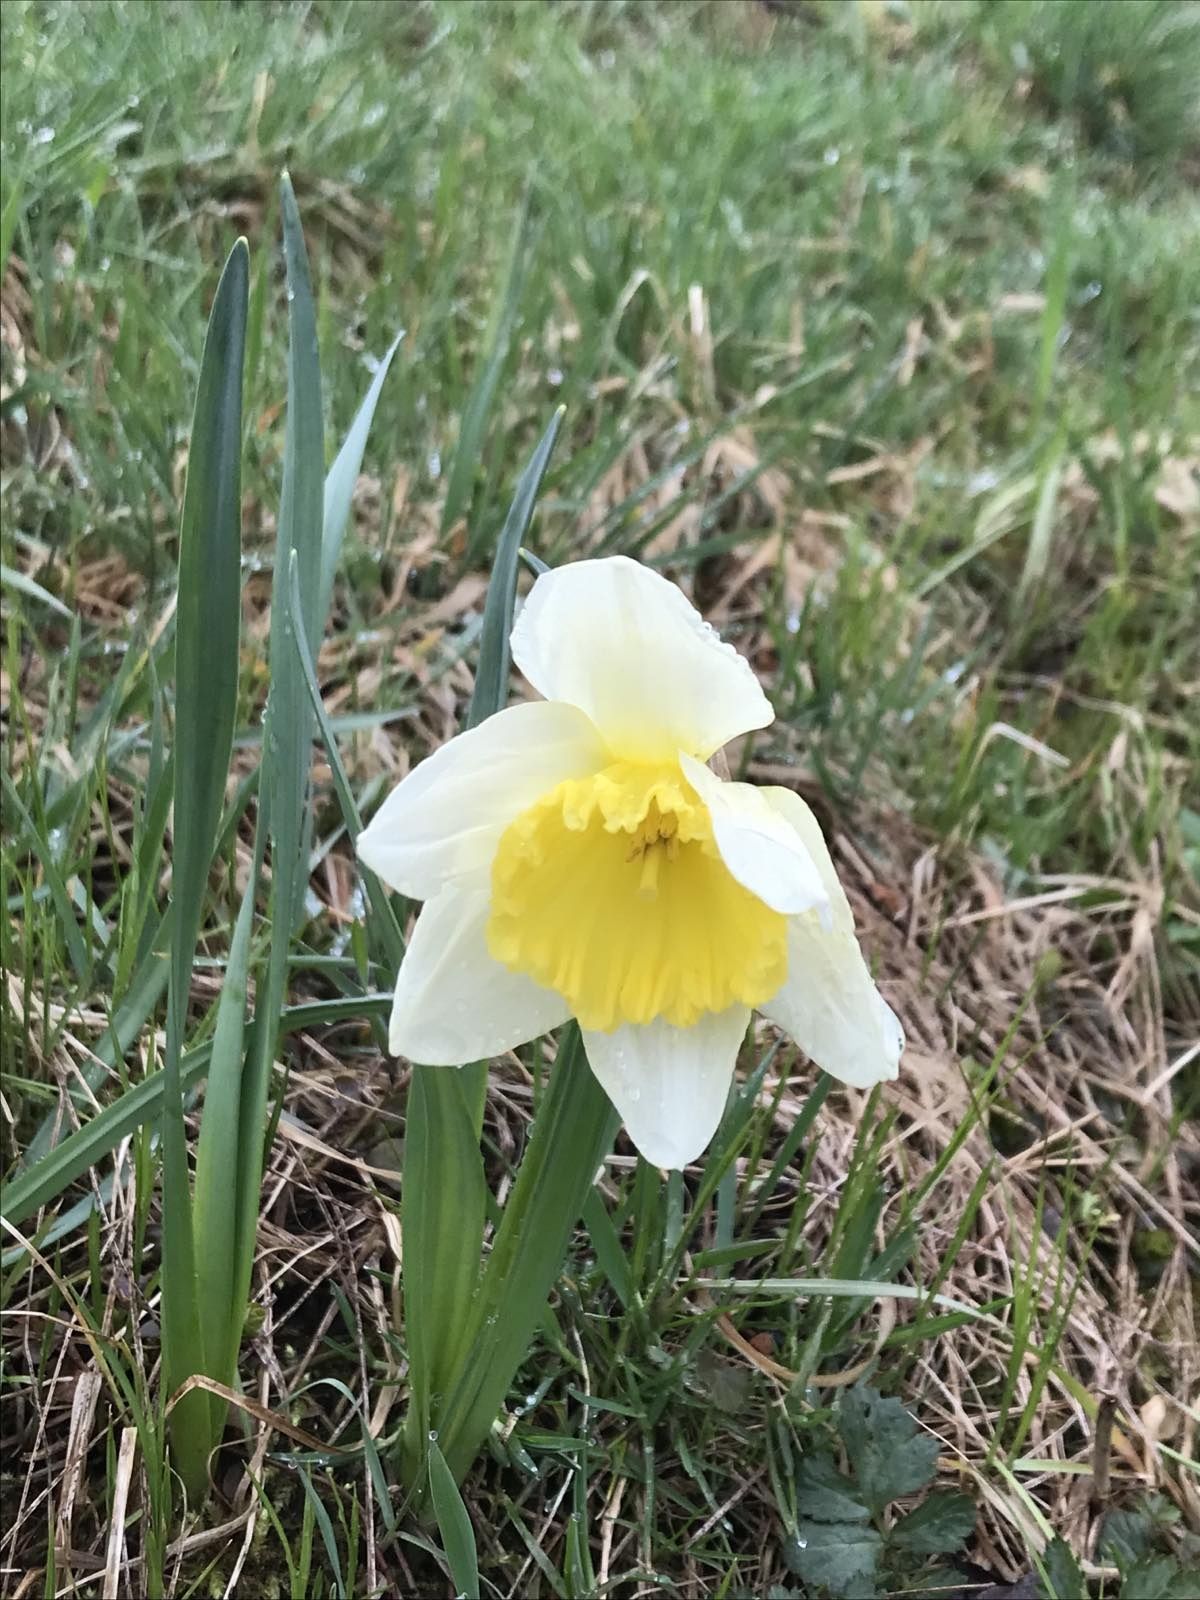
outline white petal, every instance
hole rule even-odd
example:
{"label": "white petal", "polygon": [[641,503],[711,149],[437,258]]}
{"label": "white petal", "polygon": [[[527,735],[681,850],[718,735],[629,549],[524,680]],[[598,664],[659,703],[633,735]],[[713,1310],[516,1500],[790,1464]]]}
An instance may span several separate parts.
{"label": "white petal", "polygon": [[737,1006],[707,1016],[692,1028],[676,1028],[660,1019],[645,1025],[624,1025],[609,1033],[584,1030],[583,1037],[591,1068],[623,1120],[634,1145],[649,1162],[660,1167],[681,1168],[703,1153],[721,1121],[733,1076],[737,1053],[748,1023],[748,1008]]}
{"label": "white petal", "polygon": [[393,889],[417,899],[431,898],[446,882],[489,867],[500,835],[511,820],[564,779],[591,775],[607,760],[595,729],[579,709],[560,703],[529,702],[510,707],[448,742],[415,768],[393,791],[356,842],[360,859]]}
{"label": "white petal", "polygon": [[489,884],[449,884],[423,907],[398,975],[389,1032],[390,1052],[425,1065],[459,1065],[485,1059],[533,1039],[566,1021],[571,1011],[561,996],[502,966],[488,952],[485,933],[490,903]]}
{"label": "white petal", "polygon": [[833,929],[854,933],[855,924],[852,911],[834,865],[821,827],[815,815],[803,799],[793,791],[777,786],[763,786],[758,791],[769,805],[783,816],[800,837],[820,877],[826,893]]}
{"label": "white petal", "polygon": [[802,836],[829,895],[832,930],[823,928],[811,913],[788,918],[788,977],[780,992],[759,1009],[793,1038],[818,1066],[845,1083],[862,1088],[896,1077],[905,1039],[900,1023],[874,985],[855,936],[853,916],[814,815],[797,795],[777,787],[760,791]]}
{"label": "white petal", "polygon": [[710,813],[717,848],[731,875],[772,909],[789,915],[816,908],[829,921],[828,896],[822,878],[803,840],[781,810],[772,806],[759,789],[744,783],[725,782],[703,764],[681,751],[679,757],[684,774]]}
{"label": "white petal", "polygon": [[633,760],[672,760],[679,747],[704,759],[736,735],[769,725],[774,713],[748,663],[707,625],[676,586],[648,568],[623,556],[575,562],[538,576],[512,632],[512,656],[529,681],[548,699],[568,701],[588,714],[614,755]]}

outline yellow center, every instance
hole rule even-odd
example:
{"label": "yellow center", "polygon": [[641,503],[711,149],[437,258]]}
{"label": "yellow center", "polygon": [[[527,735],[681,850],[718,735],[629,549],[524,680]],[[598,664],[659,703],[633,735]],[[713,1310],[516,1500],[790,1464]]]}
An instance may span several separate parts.
{"label": "yellow center", "polygon": [[735,1003],[759,1005],[777,991],[786,977],[786,920],[735,881],[716,851],[709,814],[676,765],[653,766],[618,761],[591,778],[565,781],[510,823],[500,841],[492,871],[492,909],[486,934],[492,957],[564,996],[583,1027],[607,1032],[624,1023],[647,1023],[659,1017],[684,1028]]}

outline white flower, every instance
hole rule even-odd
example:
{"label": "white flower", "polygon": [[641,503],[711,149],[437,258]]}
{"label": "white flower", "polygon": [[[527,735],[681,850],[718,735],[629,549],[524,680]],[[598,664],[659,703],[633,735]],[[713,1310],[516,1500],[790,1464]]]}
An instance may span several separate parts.
{"label": "white flower", "polygon": [[904,1038],[899,1023],[874,986],[857,943],[851,911],[812,811],[791,791],[723,781],[704,763],[731,738],[771,723],[774,714],[749,665],[704,622],[677,587],[628,558],[577,561],[538,577],[512,632],[514,662],[546,700],[515,705],[444,745],[397,786],[358,841],[360,858],[397,892],[426,901],[398,975],[389,1038],[391,1051],[425,1065],[458,1065],[494,1056],[577,1017],[591,1065],[643,1156],[659,1166],[681,1167],[701,1153],[719,1125],[752,1006],[780,1026],[828,1073],[859,1088],[896,1075]]}

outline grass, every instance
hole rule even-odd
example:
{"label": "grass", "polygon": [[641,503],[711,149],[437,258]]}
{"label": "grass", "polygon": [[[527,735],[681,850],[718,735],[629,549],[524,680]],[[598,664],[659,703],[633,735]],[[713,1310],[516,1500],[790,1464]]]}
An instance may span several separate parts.
{"label": "grass", "polygon": [[[740,757],[749,775],[799,786],[824,820],[882,985],[911,1039],[900,1083],[869,1099],[826,1086],[764,1034],[720,1139],[697,1169],[663,1183],[621,1144],[593,1198],[541,1338],[465,1491],[488,1593],[578,1595],[666,1586],[700,1597],[787,1589],[797,1463],[821,1443],[847,1376],[900,1396],[939,1443],[939,1477],[977,1500],[968,1577],[1015,1580],[1060,1532],[1106,1595],[1120,1587],[1099,1526],[1105,1505],[1152,1505],[1177,1555],[1199,1528],[1195,1457],[1200,860],[1197,754],[1200,376],[1199,29],[1188,6],[343,5],[53,7],[9,0],[3,25],[2,380],[4,678],[3,1163],[12,1172],[161,1061],[173,704],[164,688],[185,450],[209,297],[235,235],[251,239],[242,668],[234,767],[192,984],[188,1052],[208,1047],[251,846],[283,438],[286,313],[274,197],[280,169],[291,169],[313,260],[329,436],[340,438],[396,332],[406,334],[379,403],[317,672],[359,810],[466,719],[488,566],[518,474],[559,402],[567,409],[531,540],[545,560],[623,549],[665,567],[755,663],[780,716]],[[251,1322],[242,1350],[245,1438],[225,1449],[206,1522],[172,1522],[156,1399],[160,1241],[154,1123],[143,1125],[4,1246],[3,1592],[443,1593],[446,1559],[387,1489],[385,1462],[406,1410],[396,1171],[408,1080],[381,1055],[377,1005],[391,975],[367,944],[341,809],[321,766],[306,921],[290,953],[288,1075],[275,1078]],[[493,1072],[484,1129],[492,1179],[504,1187],[541,1088],[537,1050]],[[808,1279],[893,1283],[917,1298],[796,1291]]]}

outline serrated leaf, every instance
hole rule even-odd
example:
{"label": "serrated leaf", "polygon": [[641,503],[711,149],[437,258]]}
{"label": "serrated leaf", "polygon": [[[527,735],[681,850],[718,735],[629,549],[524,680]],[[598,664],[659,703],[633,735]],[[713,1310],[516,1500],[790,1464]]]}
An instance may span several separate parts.
{"label": "serrated leaf", "polygon": [[1100,1558],[1123,1568],[1131,1565],[1148,1553],[1153,1529],[1152,1519],[1144,1509],[1111,1511],[1105,1515],[1098,1547]]}
{"label": "serrated leaf", "polygon": [[1125,1572],[1121,1590],[1122,1600],[1194,1600],[1200,1592],[1200,1571],[1194,1568],[1187,1572],[1170,1556],[1160,1555],[1146,1557],[1136,1562]]}
{"label": "serrated leaf", "polygon": [[1087,1586],[1079,1565],[1070,1548],[1062,1538],[1057,1536],[1047,1544],[1041,1558],[1042,1573],[1039,1578],[1039,1593],[1043,1600],[1087,1600]]}
{"label": "serrated leaf", "polygon": [[937,1492],[929,1496],[921,1505],[901,1519],[894,1527],[889,1537],[889,1542],[912,1552],[926,1555],[951,1554],[962,1548],[974,1529],[976,1518],[976,1508],[970,1496],[961,1493]]}
{"label": "serrated leaf", "polygon": [[826,1522],[852,1522],[867,1521],[869,1514],[858,1498],[853,1484],[837,1470],[832,1457],[828,1453],[820,1452],[804,1456],[797,1473],[796,1507],[803,1516]]}
{"label": "serrated leaf", "polygon": [[869,1387],[858,1385],[844,1393],[838,1410],[838,1429],[849,1455],[852,1477],[865,1503],[877,1514],[891,1501],[925,1488],[934,1475],[938,1446],[936,1438],[922,1432],[902,1404],[894,1398],[885,1398]]}
{"label": "serrated leaf", "polygon": [[875,1580],[882,1540],[874,1529],[861,1523],[825,1523],[802,1521],[784,1547],[784,1562],[809,1586],[816,1586],[841,1599],[868,1600],[876,1593]]}

